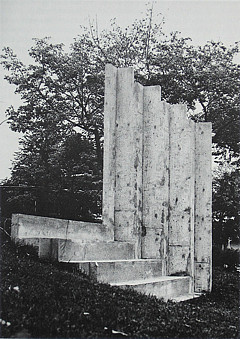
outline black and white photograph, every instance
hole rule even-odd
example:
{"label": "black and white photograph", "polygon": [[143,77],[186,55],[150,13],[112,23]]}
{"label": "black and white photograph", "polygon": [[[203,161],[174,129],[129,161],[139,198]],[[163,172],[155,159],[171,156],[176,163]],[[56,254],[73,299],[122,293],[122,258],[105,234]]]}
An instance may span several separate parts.
{"label": "black and white photograph", "polygon": [[240,234],[239,229],[240,110],[240,1],[174,0],[0,0],[0,291],[0,338],[137,338],[233,339],[240,337],[239,314]]}

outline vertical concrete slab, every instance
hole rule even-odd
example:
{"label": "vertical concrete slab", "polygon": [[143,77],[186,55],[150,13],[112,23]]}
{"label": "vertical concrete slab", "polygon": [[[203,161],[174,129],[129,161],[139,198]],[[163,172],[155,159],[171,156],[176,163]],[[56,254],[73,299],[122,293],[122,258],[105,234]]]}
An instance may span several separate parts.
{"label": "vertical concrete slab", "polygon": [[112,232],[112,240],[114,237],[114,225],[115,221],[114,217],[115,205],[115,191],[116,169],[115,165],[116,149],[116,137],[115,133],[116,125],[116,109],[117,81],[117,68],[107,63],[105,70],[105,86],[104,109],[104,153],[103,176],[103,199],[102,203],[103,207],[102,211],[103,225],[107,226],[110,232]]}
{"label": "vertical concrete slab", "polygon": [[186,105],[175,105],[171,107],[170,130],[170,205],[169,228],[169,274],[173,274],[179,272],[186,272],[193,277],[193,249],[194,215],[194,165],[195,167],[194,152],[195,148],[194,141],[194,123],[187,118]]}
{"label": "vertical concrete slab", "polygon": [[195,272],[194,267],[194,244],[195,222],[195,175],[196,177],[195,168],[196,157],[195,153],[196,145],[195,135],[196,131],[195,126],[196,125],[194,121],[190,119],[189,120],[189,127],[191,132],[190,139],[190,149],[191,165],[192,177],[190,183],[190,203],[192,207],[191,209],[190,216],[189,230],[190,234],[190,246],[189,251],[188,264],[187,269],[190,276],[192,277],[191,292],[192,294],[194,291],[194,276]]}
{"label": "vertical concrete slab", "polygon": [[198,292],[211,290],[212,274],[212,179],[211,174],[212,158],[211,154],[212,132],[211,123],[196,123],[196,157],[195,170],[196,174],[195,185],[195,260],[195,291]]}
{"label": "vertical concrete slab", "polygon": [[144,88],[144,125],[143,160],[143,223],[142,246],[142,258],[162,258],[164,270],[166,271],[167,259],[168,226],[169,180],[169,114],[166,103],[161,101],[161,90],[159,86],[150,86]]}
{"label": "vertical concrete slab", "polygon": [[136,245],[136,257],[140,257],[141,253],[141,236],[142,214],[142,145],[143,111],[143,87],[139,84],[134,82],[134,73],[133,68],[124,68],[118,69],[117,84],[117,107],[116,130],[116,179],[115,202],[115,240],[122,241],[134,241]]}

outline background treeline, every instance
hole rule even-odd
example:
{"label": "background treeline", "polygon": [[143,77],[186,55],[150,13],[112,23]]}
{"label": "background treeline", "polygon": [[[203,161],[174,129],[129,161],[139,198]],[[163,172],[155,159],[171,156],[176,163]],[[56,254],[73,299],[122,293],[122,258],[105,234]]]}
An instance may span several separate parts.
{"label": "background treeline", "polygon": [[69,54],[65,52],[63,44],[52,44],[50,38],[34,39],[34,44],[29,53],[33,60],[32,65],[24,65],[9,47],[5,48],[1,57],[1,62],[6,71],[6,80],[15,87],[22,100],[22,105],[16,109],[12,106],[7,109],[7,117],[11,129],[22,133],[20,149],[15,156],[10,179],[4,181],[1,191],[2,223],[14,212],[33,214],[80,220],[96,220],[101,214],[103,139],[104,69],[107,62],[119,67],[134,66],[136,80],[144,85],[160,85],[162,89],[162,99],[170,103],[187,103],[189,116],[196,121],[211,121],[213,126],[213,154],[218,163],[214,173],[213,194],[213,209],[214,243],[226,245],[229,237],[234,241],[238,241],[238,203],[239,190],[237,173],[239,166],[239,93],[240,65],[234,62],[235,56],[239,53],[238,44],[226,48],[221,42],[209,42],[202,46],[192,46],[190,38],[183,38],[177,31],[167,36],[163,29],[163,21],[156,23],[151,9],[144,18],[135,22],[127,28],[120,28],[114,20],[110,30],[98,32],[98,27],[90,24],[89,28],[82,28],[80,34],[71,45]]}

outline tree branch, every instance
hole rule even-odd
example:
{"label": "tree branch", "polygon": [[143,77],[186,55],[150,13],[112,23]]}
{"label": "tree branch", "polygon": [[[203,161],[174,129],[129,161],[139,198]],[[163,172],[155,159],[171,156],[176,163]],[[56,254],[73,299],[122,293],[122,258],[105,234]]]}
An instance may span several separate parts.
{"label": "tree branch", "polygon": [[0,125],[1,125],[8,120],[8,119],[9,118],[5,119],[1,122],[0,121]]}
{"label": "tree branch", "polygon": [[200,98],[198,98],[199,102],[201,105],[203,109],[204,113],[204,121],[207,122],[208,120],[208,114],[207,109],[203,102]]}

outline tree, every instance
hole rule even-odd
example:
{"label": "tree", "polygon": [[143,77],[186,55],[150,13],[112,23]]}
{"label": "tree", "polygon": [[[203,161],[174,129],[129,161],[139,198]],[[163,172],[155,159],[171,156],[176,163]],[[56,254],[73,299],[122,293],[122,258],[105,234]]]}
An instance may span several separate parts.
{"label": "tree", "polygon": [[93,149],[93,143],[78,133],[69,137],[63,142],[56,147],[55,151],[51,150],[51,155],[47,160],[47,164],[41,159],[42,148],[37,145],[32,149],[33,140],[22,139],[20,151],[16,155],[15,162],[13,166],[11,180],[5,183],[6,189],[4,188],[6,204],[3,207],[4,216],[9,217],[8,211],[29,214],[34,214],[62,218],[80,220],[92,220],[100,215],[101,211],[101,196],[102,180],[101,175],[99,175],[97,159]]}
{"label": "tree", "polygon": [[48,38],[39,40],[35,39],[36,43],[31,49],[29,53],[34,60],[34,64],[29,66],[23,65],[9,48],[4,48],[5,54],[2,58],[2,63],[5,68],[10,71],[10,75],[5,77],[10,83],[16,85],[16,93],[20,94],[24,104],[16,110],[11,106],[7,111],[11,129],[25,133],[40,127],[39,124],[47,124],[50,118],[55,124],[56,131],[64,130],[67,133],[71,133],[77,127],[87,133],[90,139],[94,139],[100,170],[102,165],[101,139],[102,135],[103,93],[103,74],[98,74],[91,56],[91,46],[82,46],[77,56],[73,53],[67,54],[63,52],[63,44],[51,45]]}
{"label": "tree", "polygon": [[146,18],[134,22],[132,26],[122,29],[113,21],[110,31],[104,31],[99,34],[97,29],[90,25],[90,29],[86,29],[75,39],[69,54],[64,53],[62,44],[52,45],[48,39],[35,40],[36,44],[31,49],[29,53],[34,59],[35,64],[27,67],[22,64],[9,48],[5,48],[5,54],[2,58],[2,64],[11,73],[5,78],[11,83],[16,85],[16,92],[20,93],[25,103],[16,111],[12,108],[8,110],[8,116],[12,129],[25,131],[26,127],[32,124],[37,117],[39,107],[43,107],[59,121],[71,130],[76,127],[80,127],[94,140],[100,168],[102,163],[101,154],[103,127],[104,69],[105,63],[111,63],[119,67],[134,66],[136,79],[145,85],[161,85],[163,99],[170,103],[186,103],[190,109],[195,111],[193,115],[194,119],[200,121],[209,121],[213,122],[214,142],[222,149],[227,149],[239,155],[239,133],[238,129],[239,119],[239,102],[238,97],[240,73],[240,65],[234,64],[233,58],[239,51],[237,43],[233,47],[227,48],[221,43],[210,42],[201,47],[191,46],[189,38],[183,38],[176,32],[167,37],[163,32],[163,23],[155,24],[153,20],[153,11],[149,8]]}
{"label": "tree", "polygon": [[[101,187],[92,191],[94,185],[90,181],[101,183],[102,161],[101,135],[102,130],[98,120],[102,119],[102,114],[99,110],[103,102],[98,100],[98,92],[103,91],[103,86],[99,86],[98,81],[94,82],[89,73],[87,73],[88,63],[84,58],[84,52],[82,59],[78,61],[76,66],[74,59],[63,53],[62,45],[52,45],[48,43],[48,39],[36,40],[36,46],[31,49],[30,54],[34,59],[36,64],[26,67],[19,61],[10,49],[5,49],[5,55],[3,59],[4,67],[11,70],[11,76],[5,78],[17,86],[16,92],[20,93],[24,103],[16,110],[11,106],[7,112],[12,130],[20,131],[25,134],[21,142],[22,146],[14,164],[12,174],[12,182],[20,184],[35,184],[41,191],[38,213],[48,215],[51,208],[49,201],[61,200],[60,207],[58,201],[57,215],[74,218],[88,218],[94,213],[99,213],[99,195],[98,191]],[[60,158],[60,153],[64,158],[64,150],[69,141],[70,137],[79,141],[78,148],[82,153],[78,160],[81,164],[83,152],[82,144],[87,146],[89,152],[88,157],[93,160],[95,153],[98,161],[93,161],[92,166],[98,171],[92,177],[87,171],[88,179],[75,177],[74,182],[80,186],[73,193],[72,176],[83,176],[84,172],[70,173]],[[81,128],[82,138],[88,136],[90,141],[78,139],[75,127]],[[74,197],[77,206],[73,210],[73,204],[66,204]],[[55,193],[55,198],[50,193],[49,186]],[[94,94],[95,102],[91,97],[91,87]],[[70,181],[63,177],[64,169],[66,177],[71,177]],[[85,187],[87,182],[89,187]]]}
{"label": "tree", "polygon": [[233,63],[234,56],[239,53],[238,42],[228,49],[220,42],[216,43],[212,41],[203,46],[195,47],[189,44],[189,38],[182,38],[177,32],[173,33],[168,37],[162,32],[161,25],[153,25],[151,19],[151,10],[148,19],[138,22],[124,31],[114,23],[111,32],[105,32],[99,38],[96,32],[91,32],[92,38],[104,60],[118,66],[134,66],[136,79],[145,85],[160,85],[162,89],[162,98],[170,103],[186,103],[189,109],[193,110],[192,118],[197,121],[210,121],[213,125],[213,142],[218,146],[218,153],[224,154],[228,150],[239,157],[239,99],[240,77],[240,65]]}
{"label": "tree", "polygon": [[231,238],[234,242],[239,242],[239,198],[240,194],[239,187],[239,174],[237,170],[233,171],[225,172],[220,176],[216,178],[213,183],[213,239],[216,244],[222,244],[226,246],[228,242],[228,238]]}
{"label": "tree", "polygon": [[[183,38],[176,32],[166,36],[163,31],[163,19],[154,24],[153,10],[149,9],[145,18],[134,22],[132,26],[122,29],[113,21],[110,31],[97,32],[99,27],[91,25],[89,29],[83,29],[82,33],[75,39],[68,54],[64,52],[63,44],[53,45],[49,39],[35,39],[35,44],[30,50],[34,63],[28,66],[23,65],[9,48],[5,48],[1,63],[9,73],[5,80],[16,86],[16,92],[21,95],[23,103],[16,111],[12,106],[6,111],[11,129],[25,133],[27,146],[35,144],[40,147],[37,154],[31,154],[34,150],[34,145],[28,156],[29,162],[35,155],[36,173],[45,173],[45,188],[49,183],[58,185],[58,175],[52,175],[52,158],[56,163],[56,172],[61,173],[57,166],[64,166],[60,158],[64,156],[64,152],[57,152],[70,140],[79,140],[75,135],[77,131],[90,141],[93,158],[97,160],[98,176],[102,175],[103,114],[104,90],[104,67],[107,62],[119,67],[134,66],[136,80],[145,85],[162,85],[162,99],[170,103],[186,103],[189,109],[189,114],[195,121],[211,121],[213,125],[215,152],[222,157],[230,156],[239,157],[239,102],[238,98],[240,73],[240,66],[232,61],[239,50],[237,44],[227,49],[222,43],[208,42],[205,46],[193,47],[189,38]],[[20,157],[15,164],[13,174],[19,164],[25,163]],[[71,180],[64,180],[65,185],[71,185]],[[70,170],[68,175],[74,174]]]}

